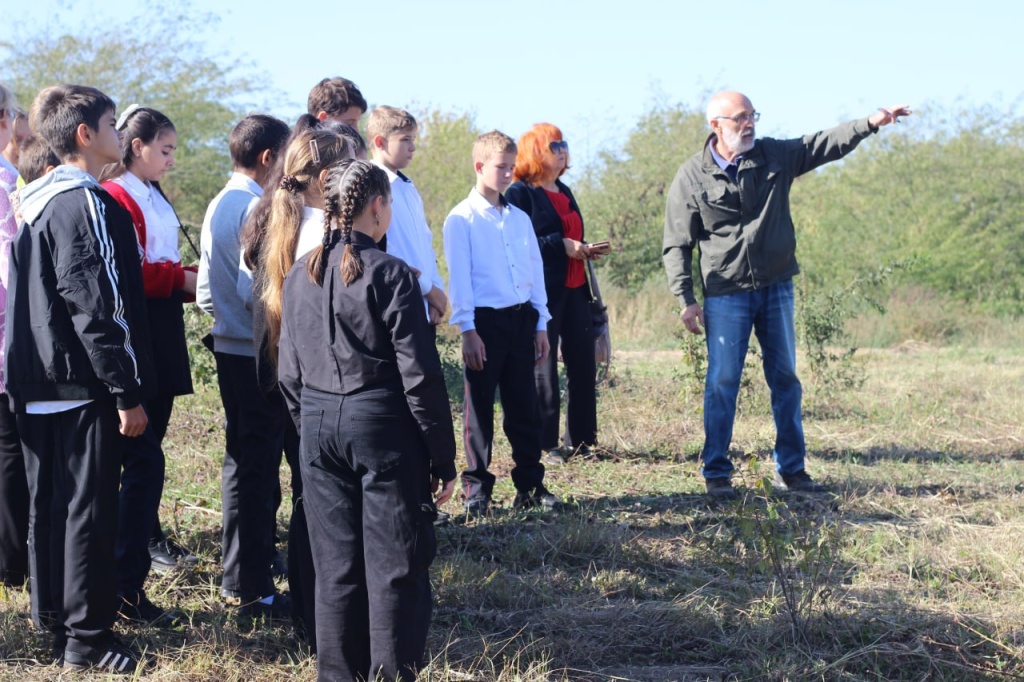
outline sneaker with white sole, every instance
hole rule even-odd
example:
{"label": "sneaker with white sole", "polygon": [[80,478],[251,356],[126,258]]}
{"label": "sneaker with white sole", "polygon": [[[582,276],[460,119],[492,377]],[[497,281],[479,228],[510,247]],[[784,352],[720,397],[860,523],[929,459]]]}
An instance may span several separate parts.
{"label": "sneaker with white sole", "polygon": [[92,650],[88,653],[78,652],[71,648],[65,648],[63,658],[63,668],[80,671],[89,670],[97,670],[112,674],[125,675],[133,674],[140,663],[138,655],[115,637],[108,646]]}

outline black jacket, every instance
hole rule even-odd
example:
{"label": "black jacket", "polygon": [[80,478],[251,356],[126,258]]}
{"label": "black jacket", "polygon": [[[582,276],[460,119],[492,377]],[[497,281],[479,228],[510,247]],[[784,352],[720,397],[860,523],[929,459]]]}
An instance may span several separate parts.
{"label": "black jacket", "polygon": [[29,401],[105,399],[115,396],[118,409],[131,409],[150,396],[154,383],[139,251],[130,215],[86,174],[76,178],[73,167],[63,166],[53,172],[54,178],[39,185],[44,189],[34,194],[35,182],[24,191],[22,207],[26,220],[12,242],[6,320],[6,376],[8,391],[15,411],[22,412]]}
{"label": "black jacket", "polygon": [[[555,299],[551,294],[564,288],[568,266],[568,258],[563,241],[563,223],[554,206],[542,187],[529,185],[521,181],[516,181],[506,191],[504,195],[508,202],[525,212],[531,219],[538,241],[544,265],[544,277],[549,301]],[[570,207],[578,213],[583,224],[582,213],[569,187],[557,179],[556,184],[562,193],[569,197]],[[581,239],[585,242],[585,223]]]}
{"label": "black jacket", "polygon": [[302,389],[308,388],[344,396],[377,387],[404,390],[407,405],[418,425],[431,460],[431,474],[445,481],[455,479],[455,444],[451,409],[433,333],[423,312],[423,297],[414,273],[403,261],[381,251],[368,235],[352,232],[353,247],[359,251],[365,272],[347,287],[342,281],[339,266],[344,249],[337,243],[331,248],[322,287],[311,283],[306,273],[308,254],[294,264],[283,286],[283,317],[279,348],[279,383],[296,426],[300,428]]}

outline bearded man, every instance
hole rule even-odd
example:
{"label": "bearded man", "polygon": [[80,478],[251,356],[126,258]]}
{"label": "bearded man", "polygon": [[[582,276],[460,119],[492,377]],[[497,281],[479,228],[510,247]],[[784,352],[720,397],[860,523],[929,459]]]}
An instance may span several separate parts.
{"label": "bearded man", "polygon": [[[712,498],[730,500],[738,497],[731,483],[733,466],[728,456],[742,371],[752,329],[760,343],[777,435],[773,453],[776,487],[812,494],[827,490],[805,471],[805,446],[801,413],[802,388],[796,373],[793,278],[799,271],[795,255],[795,232],[789,204],[789,191],[796,177],[848,154],[867,136],[911,113],[906,105],[878,110],[870,116],[795,140],[756,139],[755,125],[760,117],[748,97],[738,92],[725,91],[715,94],[708,103],[707,119],[712,131],[701,151],[681,165],[668,192],[663,248],[663,259],[672,292],[681,300],[683,325],[694,335],[706,330],[708,357],[704,409],[705,440],[701,456],[707,491]],[[694,247],[699,247],[704,308],[699,305],[694,294],[692,260]]]}

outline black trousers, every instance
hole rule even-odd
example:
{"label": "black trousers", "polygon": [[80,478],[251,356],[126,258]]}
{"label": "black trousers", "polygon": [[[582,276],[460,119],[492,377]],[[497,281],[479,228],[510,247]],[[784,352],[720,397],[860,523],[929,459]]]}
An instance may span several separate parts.
{"label": "black trousers", "polygon": [[215,356],[222,402],[225,412],[226,447],[222,470],[223,533],[222,538],[223,565],[222,594],[250,601],[274,594],[275,590],[271,569],[276,526],[274,494],[279,484],[279,470],[283,446],[284,416],[283,397],[278,393],[265,393],[258,384],[255,358],[218,352]]}
{"label": "black trousers", "polygon": [[316,573],[316,616],[319,680],[331,680],[412,680],[423,660],[432,607],[428,570],[437,548],[433,525],[434,510],[429,489],[429,456],[400,384],[341,397],[304,388],[302,397],[301,444],[303,495]]}
{"label": "black trousers", "polygon": [[495,476],[488,471],[493,449],[495,391],[499,390],[504,415],[503,430],[511,446],[514,465],[511,476],[518,491],[531,491],[543,482],[544,467],[540,460],[539,419],[536,390],[532,375],[535,363],[535,331],[538,313],[527,304],[511,309],[475,308],[476,330],[484,343],[487,359],[481,371],[465,368],[464,441],[468,465],[462,474],[465,499],[491,498]]}
{"label": "black trousers", "polygon": [[567,377],[566,394],[567,427],[564,438],[565,444],[572,447],[595,444],[597,432],[596,403],[596,371],[595,342],[592,317],[586,286],[569,289],[563,286],[548,288],[548,307],[552,317],[548,324],[548,334],[551,350],[548,359],[534,370],[541,422],[541,449],[546,450],[559,448],[560,404],[560,389],[557,362],[560,344]]}
{"label": "black trousers", "polygon": [[30,494],[29,546],[32,619],[37,626],[50,629],[59,643],[66,639],[67,647],[84,654],[109,643],[116,610],[115,542],[118,522],[118,492],[122,447],[118,415],[112,401],[94,401],[79,408],[48,415],[18,414],[17,421],[23,444]]}
{"label": "black trousers", "polygon": [[285,414],[284,451],[291,473],[292,498],[293,502],[288,531],[288,582],[292,605],[292,616],[295,627],[305,638],[312,653],[317,654],[315,608],[315,572],[304,502],[299,434],[289,414]]}
{"label": "black trousers", "polygon": [[123,447],[118,534],[116,547],[118,586],[118,593],[130,601],[138,601],[151,566],[151,561],[148,549],[155,524],[158,528],[158,516],[165,475],[165,459],[162,445],[173,407],[174,396],[162,396],[143,403],[148,419],[147,428],[141,436],[134,438],[122,438]]}
{"label": "black trousers", "polygon": [[7,394],[0,394],[0,584],[22,587],[28,577],[28,553],[29,493],[24,457],[15,415],[11,412]]}

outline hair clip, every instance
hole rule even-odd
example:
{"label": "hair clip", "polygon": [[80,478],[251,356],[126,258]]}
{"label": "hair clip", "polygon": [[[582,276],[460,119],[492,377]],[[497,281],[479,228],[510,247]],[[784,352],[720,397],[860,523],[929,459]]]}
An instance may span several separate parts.
{"label": "hair clip", "polygon": [[317,139],[315,137],[310,139],[310,147],[312,158],[313,164],[320,164],[321,160],[318,145]]}
{"label": "hair clip", "polygon": [[122,130],[126,125],[128,120],[141,106],[137,103],[133,103],[125,109],[117,120],[115,126],[117,130]]}

